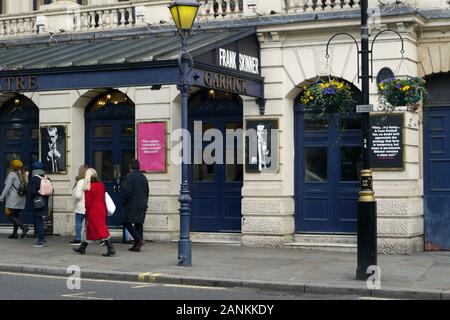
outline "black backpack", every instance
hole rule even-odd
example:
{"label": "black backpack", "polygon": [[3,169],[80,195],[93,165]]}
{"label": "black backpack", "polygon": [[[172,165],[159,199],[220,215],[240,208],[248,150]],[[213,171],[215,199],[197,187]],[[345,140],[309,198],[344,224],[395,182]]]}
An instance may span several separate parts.
{"label": "black backpack", "polygon": [[28,193],[29,188],[28,183],[24,182],[18,173],[16,172],[17,175],[20,181],[20,184],[18,188],[17,189],[14,187],[16,190],[18,195],[21,196],[26,196]]}

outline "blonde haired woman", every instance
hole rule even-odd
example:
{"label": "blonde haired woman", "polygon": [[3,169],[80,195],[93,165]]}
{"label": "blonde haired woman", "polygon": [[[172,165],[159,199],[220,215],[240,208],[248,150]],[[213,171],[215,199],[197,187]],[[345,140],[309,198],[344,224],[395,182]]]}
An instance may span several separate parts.
{"label": "blonde haired woman", "polygon": [[75,184],[72,191],[72,196],[74,203],[74,208],[76,227],[76,235],[74,240],[69,243],[72,245],[81,245],[81,233],[86,211],[85,209],[84,188],[86,171],[90,168],[86,164],[82,164],[79,168],[78,174],[75,180]]}
{"label": "blonde haired woman", "polygon": [[97,172],[91,168],[86,171],[84,186],[86,217],[86,241],[83,240],[79,248],[73,248],[74,251],[81,254],[85,254],[85,250],[89,242],[101,241],[105,242],[108,252],[102,255],[107,257],[115,255],[116,252],[112,244],[110,234],[106,224],[106,220],[107,212],[105,198],[106,189],[104,184],[98,180]]}

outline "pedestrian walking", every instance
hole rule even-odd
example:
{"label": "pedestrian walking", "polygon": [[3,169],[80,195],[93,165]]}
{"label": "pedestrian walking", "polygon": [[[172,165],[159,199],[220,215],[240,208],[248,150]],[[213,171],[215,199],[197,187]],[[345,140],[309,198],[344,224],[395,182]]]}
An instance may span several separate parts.
{"label": "pedestrian walking", "polygon": [[49,204],[49,198],[53,193],[53,187],[49,179],[45,174],[44,170],[44,165],[40,161],[36,161],[32,167],[32,173],[30,181],[30,195],[32,202],[32,215],[33,213],[35,227],[37,231],[38,237],[38,241],[32,246],[39,248],[43,247],[47,247],[47,242],[45,238],[44,217],[48,215],[49,211],[48,202]]}
{"label": "pedestrian walking", "polygon": [[86,234],[86,239],[82,239],[81,245],[77,248],[72,249],[76,252],[81,254],[85,254],[86,247],[91,243],[99,241],[103,241],[107,248],[107,252],[103,256],[107,257],[115,255],[116,253],[111,241],[110,233],[106,225],[107,209],[105,199],[106,187],[98,178],[97,172],[91,168],[86,171],[84,187],[85,196]]}
{"label": "pedestrian walking", "polygon": [[24,238],[29,230],[29,228],[21,222],[20,216],[26,204],[26,197],[28,190],[27,178],[23,168],[23,163],[19,160],[13,160],[11,163],[11,171],[8,175],[5,181],[5,186],[0,196],[0,202],[4,202],[6,198],[5,208],[7,217],[13,224],[13,231],[9,238],[14,239],[18,239],[18,228],[22,230],[21,238]]}
{"label": "pedestrian walking", "polygon": [[130,172],[127,176],[124,191],[124,208],[125,206],[124,214],[123,225],[130,233],[134,240],[134,245],[128,250],[135,252],[139,252],[145,243],[143,239],[143,227],[145,220],[148,206],[149,190],[148,180],[144,174],[140,170],[140,165],[138,159],[132,159],[129,164],[130,168]]}
{"label": "pedestrian walking", "polygon": [[75,224],[75,228],[76,234],[74,240],[69,243],[72,245],[81,245],[81,233],[86,212],[85,207],[85,199],[84,192],[85,176],[86,172],[89,168],[86,164],[82,164],[79,168],[78,174],[75,180],[75,184],[72,190],[72,197],[74,202]]}

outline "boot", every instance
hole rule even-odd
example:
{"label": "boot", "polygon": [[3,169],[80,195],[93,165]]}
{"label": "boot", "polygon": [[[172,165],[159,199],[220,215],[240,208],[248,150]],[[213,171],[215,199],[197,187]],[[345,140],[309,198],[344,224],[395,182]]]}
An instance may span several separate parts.
{"label": "boot", "polygon": [[24,229],[22,229],[21,239],[25,238],[27,234],[29,231],[29,227],[25,226],[24,225]]}
{"label": "boot", "polygon": [[73,251],[80,254],[85,254],[86,246],[87,248],[88,244],[87,242],[82,242],[80,246],[81,247],[75,248],[73,248]]}
{"label": "boot", "polygon": [[7,238],[12,239],[18,239],[18,227],[15,223],[13,227],[13,230],[12,234]]}
{"label": "boot", "polygon": [[107,246],[107,253],[103,254],[104,257],[114,256],[116,253],[116,252],[114,248],[110,239],[109,239],[105,241],[105,245]]}
{"label": "boot", "polygon": [[140,252],[141,248],[145,243],[145,241],[141,240],[136,242],[135,243],[133,247],[129,249],[129,251],[138,252]]}

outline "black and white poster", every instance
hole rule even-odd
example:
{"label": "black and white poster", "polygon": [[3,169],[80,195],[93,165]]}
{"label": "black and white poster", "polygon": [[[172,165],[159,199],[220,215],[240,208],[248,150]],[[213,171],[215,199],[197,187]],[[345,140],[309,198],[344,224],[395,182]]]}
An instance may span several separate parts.
{"label": "black and white poster", "polygon": [[252,173],[274,173],[278,171],[278,151],[279,139],[278,120],[260,119],[262,120],[246,120],[246,172]]}
{"label": "black and white poster", "polygon": [[404,119],[402,114],[392,114],[388,115],[374,115],[370,117],[370,165],[372,169],[381,169],[400,170],[404,169],[404,150],[403,137]]}
{"label": "black and white poster", "polygon": [[67,150],[66,137],[66,126],[47,126],[45,127],[41,127],[41,162],[43,163],[45,172],[54,174],[61,173],[66,173],[67,168],[67,163],[66,154]]}

